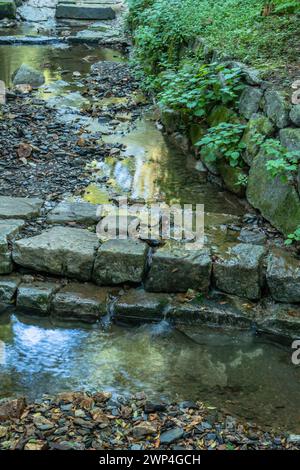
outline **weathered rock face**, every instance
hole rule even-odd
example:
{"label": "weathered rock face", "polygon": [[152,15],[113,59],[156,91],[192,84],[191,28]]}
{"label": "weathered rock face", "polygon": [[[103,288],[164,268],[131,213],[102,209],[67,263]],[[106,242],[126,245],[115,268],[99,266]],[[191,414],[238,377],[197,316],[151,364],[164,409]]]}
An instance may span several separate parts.
{"label": "weathered rock face", "polygon": [[240,100],[239,107],[240,114],[242,114],[245,118],[250,119],[252,115],[258,111],[260,106],[261,101],[263,96],[263,92],[259,87],[246,86],[242,93]]}
{"label": "weathered rock face", "polygon": [[52,274],[61,275],[85,281],[91,279],[92,271],[95,255],[95,251],[98,246],[98,240],[96,234],[83,229],[70,228],[64,227],[55,227],[37,236],[25,239],[18,240],[14,245],[13,252],[13,258],[16,264],[37,271],[47,272]]}
{"label": "weathered rock face", "polygon": [[166,294],[158,294],[145,292],[143,289],[132,289],[128,291],[118,299],[114,306],[114,318],[119,321],[124,322],[128,321],[133,322],[141,320],[145,321],[148,320],[157,320],[163,318],[165,308],[167,307],[170,297]]}
{"label": "weathered rock face", "polygon": [[246,244],[240,244],[234,246],[217,259],[214,263],[213,270],[215,280],[217,288],[225,292],[233,294],[253,300],[261,298],[261,289],[263,281],[262,268],[263,261],[266,251],[264,247],[256,245]]}
{"label": "weathered rock face", "polygon": [[34,217],[39,215],[43,202],[41,199],[35,198],[20,198],[16,197],[0,196],[0,219],[30,219]]}
{"label": "weathered rock face", "polygon": [[16,294],[19,283],[20,285],[21,279],[16,276],[11,275],[9,276],[1,276],[0,279],[0,304],[10,304]]}
{"label": "weathered rock face", "polygon": [[8,243],[11,238],[18,232],[23,225],[23,221],[19,220],[0,220],[0,274],[8,274],[12,272],[13,268],[12,258]]}
{"label": "weathered rock face", "polygon": [[55,224],[76,223],[87,225],[92,225],[97,223],[99,219],[97,215],[97,205],[92,204],[88,203],[72,203],[63,201],[57,205],[54,209],[50,211],[47,217],[47,223],[51,224]]}
{"label": "weathered rock face", "polygon": [[128,282],[141,283],[143,279],[149,248],[147,244],[139,241],[127,239],[125,240],[110,240],[106,242],[99,248],[94,266],[93,279],[98,285],[115,285]]}
{"label": "weathered rock face", "polygon": [[212,263],[208,249],[198,250],[193,250],[189,251],[186,247],[181,247],[177,245],[167,245],[159,249],[153,254],[150,270],[145,285],[147,291],[154,292],[185,292],[189,289],[196,289],[203,292],[207,291],[209,287]]}
{"label": "weathered rock face", "polygon": [[247,176],[247,171],[242,168],[229,166],[231,165],[222,159],[218,165],[218,169],[226,188],[231,192],[239,196],[239,197],[243,197],[245,193],[245,187],[240,182],[240,178]]}
{"label": "weathered rock face", "polygon": [[15,18],[16,14],[16,6],[14,1],[12,0],[0,0],[0,20],[6,18]]}
{"label": "weathered rock face", "polygon": [[300,127],[300,105],[296,105],[292,107],[290,114],[290,118],[294,125]]}
{"label": "weathered rock face", "polygon": [[280,138],[281,144],[289,150],[292,151],[300,151],[300,129],[292,128],[285,128],[280,131]]}
{"label": "weathered rock face", "polygon": [[31,67],[26,64],[22,64],[14,73],[12,77],[14,86],[15,85],[24,84],[28,84],[32,86],[33,87],[38,87],[44,84],[45,80],[45,78],[43,73]]}
{"label": "weathered rock face", "polygon": [[56,17],[59,18],[75,19],[82,20],[105,20],[114,19],[116,15],[114,10],[112,7],[114,3],[109,1],[105,2],[100,1],[96,2],[90,1],[92,2],[71,3],[62,1],[58,5],[56,11]]}
{"label": "weathered rock face", "polygon": [[245,130],[241,141],[246,147],[243,156],[244,161],[250,166],[251,166],[253,159],[259,151],[258,139],[257,135],[261,136],[262,139],[271,136],[274,131],[274,126],[268,118],[262,114],[254,114],[249,121]]}
{"label": "weathered rock face", "polygon": [[57,318],[61,320],[71,320],[89,323],[94,323],[100,320],[107,312],[107,305],[109,298],[109,296],[113,294],[113,289],[105,288],[100,288],[91,284],[86,284],[82,285],[74,283],[71,283],[59,291],[53,298],[51,309],[51,313]]}
{"label": "weathered rock face", "polygon": [[13,400],[8,399],[4,399],[0,400],[0,422],[7,421],[5,420],[12,419],[19,419],[21,416],[26,406],[26,402],[25,398],[21,397]]}
{"label": "weathered rock face", "polygon": [[250,204],[257,209],[259,209],[265,218],[286,236],[294,231],[300,224],[300,202],[299,195],[294,187],[284,183],[278,178],[272,178],[266,167],[266,163],[271,158],[260,152],[253,161],[248,178],[247,197]]}
{"label": "weathered rock face", "polygon": [[261,306],[261,313],[256,320],[258,331],[266,332],[270,334],[279,335],[280,337],[285,336],[291,339],[298,339],[300,335],[300,310],[299,305],[270,302]]}
{"label": "weathered rock face", "polygon": [[238,121],[238,116],[235,111],[223,105],[216,105],[212,110],[207,119],[208,124],[212,127],[218,126],[219,124],[223,122],[227,122],[232,123]]}
{"label": "weathered rock face", "polygon": [[268,90],[265,94],[265,110],[268,116],[276,125],[280,129],[288,126],[289,122],[289,114],[290,110],[285,96],[280,91],[274,90]]}
{"label": "weathered rock face", "polygon": [[268,258],[267,275],[267,283],[273,299],[280,302],[293,303],[300,302],[300,260],[282,250],[274,249]]}
{"label": "weathered rock face", "polygon": [[17,307],[28,314],[32,314],[47,315],[50,313],[50,305],[52,297],[56,291],[59,287],[57,284],[48,282],[36,282],[33,284],[23,284],[19,285],[17,295]]}

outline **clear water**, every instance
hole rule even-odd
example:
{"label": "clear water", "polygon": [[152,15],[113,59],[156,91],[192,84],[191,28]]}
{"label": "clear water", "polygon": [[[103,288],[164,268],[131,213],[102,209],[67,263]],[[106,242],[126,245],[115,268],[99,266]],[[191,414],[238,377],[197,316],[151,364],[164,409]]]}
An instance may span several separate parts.
{"label": "clear water", "polygon": [[155,398],[177,400],[200,400],[239,416],[263,424],[300,432],[300,415],[298,406],[300,402],[300,368],[291,364],[290,351],[262,340],[247,333],[191,328],[186,327],[182,332],[165,323],[126,328],[114,325],[106,330],[95,328],[77,328],[72,325],[56,326],[45,319],[32,319],[3,312],[0,318],[1,361],[0,368],[0,397],[23,394],[32,398],[39,397],[44,393],[50,394],[61,391],[83,389],[91,391],[102,389],[118,393],[128,393],[143,391]]}

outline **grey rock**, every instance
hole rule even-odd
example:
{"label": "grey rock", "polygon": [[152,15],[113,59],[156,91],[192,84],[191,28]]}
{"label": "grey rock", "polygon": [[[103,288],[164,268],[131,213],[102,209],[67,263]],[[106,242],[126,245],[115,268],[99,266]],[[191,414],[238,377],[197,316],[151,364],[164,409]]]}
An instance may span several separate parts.
{"label": "grey rock", "polygon": [[128,282],[141,283],[142,281],[145,269],[149,248],[147,244],[136,240],[127,239],[125,240],[110,240],[102,244],[98,251],[93,272],[93,280],[100,285],[114,285]]}
{"label": "grey rock", "polygon": [[276,336],[285,337],[291,339],[299,339],[300,335],[300,308],[299,304],[280,303],[276,301],[264,303],[260,306],[259,313],[256,318],[257,329],[262,332]]}
{"label": "grey rock", "polygon": [[17,291],[17,289],[21,281],[19,277],[12,275],[8,276],[1,276],[0,279],[0,304],[8,304],[12,302]]}
{"label": "grey rock", "polygon": [[294,125],[295,125],[298,127],[300,127],[300,104],[292,106],[292,108],[290,114],[290,118]]}
{"label": "grey rock", "polygon": [[48,282],[36,282],[32,284],[23,284],[19,285],[17,293],[17,307],[28,314],[32,314],[47,315],[50,313],[50,306],[52,297],[59,287],[57,284]]}
{"label": "grey rock", "polygon": [[278,128],[283,128],[288,126],[289,122],[289,115],[290,109],[286,99],[285,95],[279,91],[275,90],[267,90],[265,94],[265,110],[268,117],[275,123]]}
{"label": "grey rock", "polygon": [[300,444],[300,435],[292,434],[290,434],[287,439],[287,442],[290,443],[296,444]]}
{"label": "grey rock", "polygon": [[156,292],[185,292],[189,289],[195,289],[204,292],[208,290],[210,283],[210,279],[212,263],[208,249],[196,250],[189,250],[184,246],[180,246],[177,244],[165,244],[167,245],[157,250],[153,255],[150,270],[145,285],[147,291]]}
{"label": "grey rock", "polygon": [[272,158],[260,152],[254,159],[249,173],[247,191],[247,197],[248,201],[254,208],[259,209],[263,216],[273,225],[286,236],[294,231],[300,224],[300,205],[299,194],[293,186],[283,183],[279,177],[273,178],[268,171],[266,167],[267,162]]}
{"label": "grey rock", "polygon": [[24,84],[28,84],[32,86],[33,87],[38,87],[44,84],[45,80],[44,74],[43,73],[24,63],[15,71],[12,77],[13,84],[15,85]]}
{"label": "grey rock", "polygon": [[145,292],[143,289],[132,289],[128,291],[117,300],[114,306],[114,317],[116,320],[133,322],[140,321],[144,321],[163,318],[165,309],[170,301],[170,297],[166,294],[158,294]]}
{"label": "grey rock", "polygon": [[116,15],[115,11],[112,7],[112,3],[108,1],[107,3],[103,2],[93,3],[92,0],[89,4],[89,2],[74,3],[62,2],[57,5],[56,12],[56,18],[76,19],[81,20],[107,20],[114,19]]}
{"label": "grey rock", "polygon": [[28,268],[38,271],[61,275],[86,281],[91,278],[95,256],[95,252],[98,246],[98,240],[96,234],[84,229],[61,227],[54,227],[34,237],[21,239],[15,242],[13,249],[13,258],[16,264]]}
{"label": "grey rock", "polygon": [[184,434],[184,430],[181,428],[178,427],[171,429],[162,433],[160,436],[160,443],[163,445],[167,445],[172,443],[182,438]]}
{"label": "grey rock", "polygon": [[259,88],[253,87],[248,85],[243,91],[240,98],[239,107],[240,112],[245,118],[250,119],[252,115],[258,111],[260,106],[261,101],[263,96],[263,91]]}
{"label": "grey rock", "polygon": [[256,245],[246,244],[240,244],[234,246],[217,258],[213,268],[214,276],[217,288],[225,292],[233,294],[253,300],[259,299],[261,295],[263,261],[266,251],[264,247]]}
{"label": "grey rock", "polygon": [[243,156],[244,161],[250,166],[251,166],[254,157],[258,154],[260,147],[260,142],[258,142],[258,138],[263,140],[267,137],[270,137],[274,131],[274,126],[268,118],[262,114],[259,113],[252,115],[248,123],[241,141],[246,147]]}
{"label": "grey rock", "polygon": [[300,153],[300,129],[296,128],[285,128],[280,131],[280,138],[281,144],[285,147],[290,151],[299,151]]}
{"label": "grey rock", "polygon": [[54,297],[52,301],[51,312],[53,316],[61,320],[67,320],[80,321],[88,323],[94,323],[100,320],[107,312],[107,306],[109,298],[113,293],[113,290],[108,288],[100,288],[92,284],[81,284],[71,283],[59,291]]}
{"label": "grey rock", "polygon": [[13,270],[13,266],[11,252],[9,248],[9,242],[19,231],[24,224],[24,221],[14,220],[12,219],[8,220],[0,220],[0,274],[10,274]]}
{"label": "grey rock", "polygon": [[300,260],[283,250],[278,249],[274,249],[269,256],[267,268],[267,283],[273,299],[280,302],[292,303],[300,302]]}
{"label": "grey rock", "polygon": [[242,242],[243,243],[248,243],[256,245],[264,245],[267,239],[265,233],[258,230],[250,230],[246,228],[243,228],[240,233],[238,240]]}
{"label": "grey rock", "polygon": [[93,204],[82,202],[84,203],[79,203],[65,202],[63,201],[50,211],[47,217],[47,224],[61,224],[70,223],[74,222],[79,224],[92,225],[97,223],[99,219],[97,212],[98,206]]}
{"label": "grey rock", "polygon": [[0,219],[25,219],[27,220],[39,215],[43,202],[41,199],[35,198],[24,198],[4,196],[0,196]]}

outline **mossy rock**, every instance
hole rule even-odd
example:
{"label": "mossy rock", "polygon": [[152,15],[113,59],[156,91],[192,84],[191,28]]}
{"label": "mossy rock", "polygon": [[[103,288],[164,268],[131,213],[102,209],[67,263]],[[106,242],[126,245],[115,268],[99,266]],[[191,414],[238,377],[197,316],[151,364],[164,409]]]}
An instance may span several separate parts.
{"label": "mossy rock", "polygon": [[214,127],[218,125],[223,122],[225,122],[234,123],[239,122],[239,118],[236,112],[233,110],[223,105],[218,105],[214,106],[207,119],[207,121],[210,126],[210,127]]}
{"label": "mossy rock", "polygon": [[16,16],[16,6],[14,1],[10,0],[2,1],[0,0],[0,20],[6,18],[15,18]]}
{"label": "mossy rock", "polygon": [[166,131],[171,133],[176,131],[183,127],[184,125],[184,120],[182,114],[178,111],[166,107],[162,105],[159,106],[160,119],[166,130]]}
{"label": "mossy rock", "polygon": [[240,197],[244,197],[246,189],[243,185],[239,184],[240,178],[247,176],[247,170],[239,167],[232,167],[229,163],[224,160],[219,161],[217,166],[220,174],[223,180],[225,187],[231,192],[235,194]]}
{"label": "mossy rock", "polygon": [[266,155],[261,151],[253,160],[248,179],[247,198],[250,204],[261,212],[264,217],[274,226],[286,236],[295,231],[300,224],[300,199],[297,190],[292,186],[282,182],[279,177],[273,178],[266,168],[266,164],[272,157]]}
{"label": "mossy rock", "polygon": [[256,138],[257,133],[264,139],[271,136],[275,129],[272,123],[267,117],[262,114],[254,114],[248,123],[243,135],[242,139],[242,143],[246,145],[245,150],[243,157],[244,161],[250,166],[251,166],[253,159],[259,151],[259,147],[258,138]]}
{"label": "mossy rock", "polygon": [[192,144],[195,145],[198,141],[202,139],[202,138],[207,132],[207,130],[204,126],[203,128],[203,124],[193,123],[192,123],[189,129],[189,138]]}

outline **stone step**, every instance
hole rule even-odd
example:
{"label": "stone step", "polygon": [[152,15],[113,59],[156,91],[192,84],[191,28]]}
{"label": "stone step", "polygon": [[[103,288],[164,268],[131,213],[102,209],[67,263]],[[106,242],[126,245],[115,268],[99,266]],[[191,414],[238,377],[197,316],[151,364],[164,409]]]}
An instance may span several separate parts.
{"label": "stone step", "polygon": [[66,19],[89,20],[110,20],[115,19],[116,15],[115,9],[113,7],[115,6],[115,2],[103,2],[99,1],[94,3],[86,2],[62,2],[57,5],[56,12],[56,17]]}
{"label": "stone step", "polygon": [[28,220],[39,215],[43,204],[42,200],[38,198],[24,198],[4,196],[0,196],[0,219],[24,219]]}

